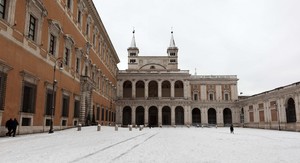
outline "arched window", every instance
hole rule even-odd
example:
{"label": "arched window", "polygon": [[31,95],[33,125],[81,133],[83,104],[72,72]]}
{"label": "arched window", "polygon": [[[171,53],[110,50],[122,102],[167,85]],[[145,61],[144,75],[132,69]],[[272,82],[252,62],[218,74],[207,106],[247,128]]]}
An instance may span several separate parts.
{"label": "arched window", "polygon": [[162,90],[161,88],[162,93],[162,97],[171,97],[171,85],[169,81],[163,81],[162,84]]}
{"label": "arched window", "polygon": [[184,97],[184,92],[183,94],[184,91],[183,86],[183,82],[181,81],[176,81],[174,86],[175,88],[175,97]]}
{"label": "arched window", "polygon": [[158,83],[155,81],[150,81],[148,85],[148,94],[149,92],[148,96],[151,97],[158,97]]}
{"label": "arched window", "polygon": [[123,97],[126,98],[131,98],[132,96],[132,85],[131,81],[128,81],[128,80],[124,82],[123,85]]}
{"label": "arched window", "polygon": [[296,116],[295,105],[295,101],[291,98],[289,98],[287,102],[286,112],[287,122],[288,123],[292,123],[296,122]]}

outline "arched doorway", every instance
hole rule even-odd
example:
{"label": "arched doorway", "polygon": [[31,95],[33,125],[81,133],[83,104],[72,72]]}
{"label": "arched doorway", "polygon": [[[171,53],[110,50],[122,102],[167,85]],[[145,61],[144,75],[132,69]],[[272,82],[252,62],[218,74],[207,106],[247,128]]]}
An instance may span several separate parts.
{"label": "arched doorway", "polygon": [[163,81],[162,84],[162,97],[171,97],[171,85],[169,81]]}
{"label": "arched doorway", "polygon": [[131,119],[132,115],[131,114],[132,110],[131,107],[127,106],[123,108],[123,125],[128,126],[126,125],[131,124]]}
{"label": "arched doorway", "polygon": [[149,115],[148,119],[149,121],[149,125],[151,125],[151,127],[157,127],[158,125],[158,111],[157,107],[153,106],[152,105],[149,109]]}
{"label": "arched doorway", "polygon": [[214,108],[210,108],[208,111],[208,124],[216,124],[217,121],[216,116],[216,110]]}
{"label": "arched doorway", "polygon": [[230,109],[229,108],[225,108],[223,111],[223,116],[224,126],[230,126],[232,123],[232,113]]}
{"label": "arched doorway", "polygon": [[171,108],[167,106],[164,106],[162,109],[162,125],[171,125]]}
{"label": "arched doorway", "polygon": [[179,106],[178,105],[175,109],[175,124],[178,125],[184,125],[184,111],[183,107]]}
{"label": "arched doorway", "polygon": [[143,81],[139,81],[137,82],[136,83],[136,97],[138,98],[145,97],[145,85]]}
{"label": "arched doorway", "polygon": [[175,88],[175,97],[184,97],[184,93],[182,92],[184,92],[183,87],[183,82],[181,81],[176,81],[174,86]]}
{"label": "arched doorway", "polygon": [[158,83],[155,81],[150,81],[148,85],[148,96],[151,97],[158,97]]}
{"label": "arched doorway", "polygon": [[295,100],[294,102],[293,98],[289,98],[287,102],[286,114],[287,122],[288,123],[292,123],[296,122],[296,117],[295,104]]}
{"label": "arched doorway", "polygon": [[196,124],[201,124],[201,113],[200,109],[196,108],[195,107],[192,111],[192,124],[198,125]]}
{"label": "arched doorway", "polygon": [[131,98],[132,96],[132,85],[131,81],[128,81],[128,80],[124,82],[123,85],[123,98]]}
{"label": "arched doorway", "polygon": [[139,125],[144,125],[144,114],[145,116],[144,108],[141,106],[140,106],[136,108],[136,124]]}

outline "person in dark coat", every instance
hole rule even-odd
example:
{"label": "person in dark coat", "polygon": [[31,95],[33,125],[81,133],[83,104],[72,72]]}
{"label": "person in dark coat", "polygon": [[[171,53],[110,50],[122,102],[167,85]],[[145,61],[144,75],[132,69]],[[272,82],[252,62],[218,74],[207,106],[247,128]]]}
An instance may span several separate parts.
{"label": "person in dark coat", "polygon": [[234,133],[234,129],[232,123],[230,127],[230,131],[233,135]]}
{"label": "person in dark coat", "polygon": [[8,133],[7,131],[6,136],[11,136],[12,130],[12,125],[13,121],[10,117],[10,119],[6,121],[6,128],[8,129]]}
{"label": "person in dark coat", "polygon": [[17,127],[19,124],[17,120],[16,119],[15,117],[12,123],[12,127],[13,133],[12,131],[13,137],[15,137]]}

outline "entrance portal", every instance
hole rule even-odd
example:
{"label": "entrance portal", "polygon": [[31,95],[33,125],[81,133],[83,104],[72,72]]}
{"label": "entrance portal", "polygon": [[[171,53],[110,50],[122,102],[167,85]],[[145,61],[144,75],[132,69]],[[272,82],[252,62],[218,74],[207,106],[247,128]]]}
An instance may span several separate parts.
{"label": "entrance portal", "polygon": [[171,125],[171,108],[167,106],[164,106],[162,109],[162,125]]}

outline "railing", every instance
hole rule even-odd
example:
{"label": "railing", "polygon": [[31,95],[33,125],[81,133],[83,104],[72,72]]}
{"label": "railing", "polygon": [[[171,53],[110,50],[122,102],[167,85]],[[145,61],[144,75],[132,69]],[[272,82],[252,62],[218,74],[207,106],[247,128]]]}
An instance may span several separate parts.
{"label": "railing", "polygon": [[208,78],[215,79],[222,78],[233,79],[237,79],[237,75],[192,75],[191,78],[194,79],[199,79]]}

